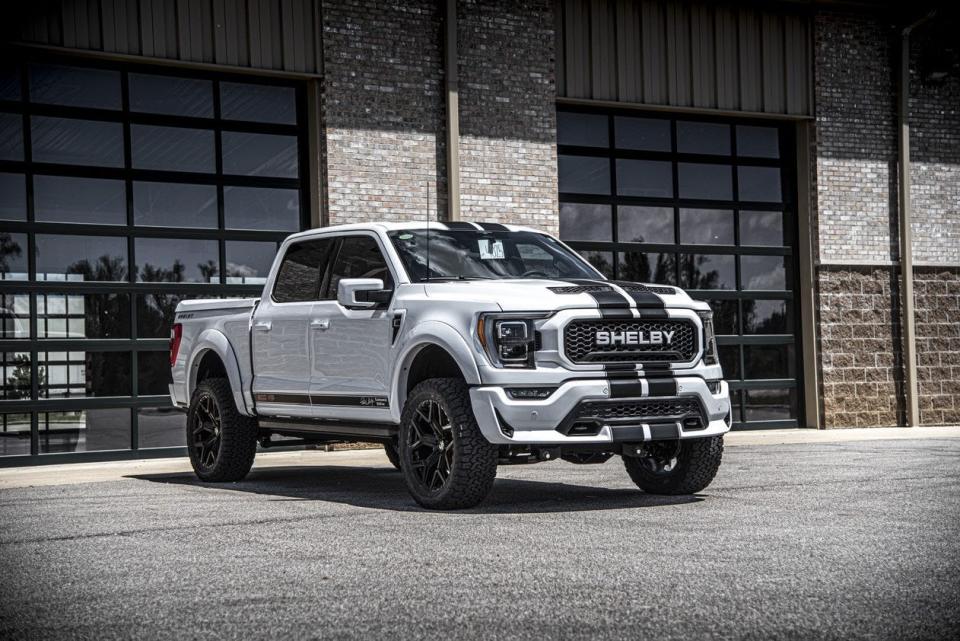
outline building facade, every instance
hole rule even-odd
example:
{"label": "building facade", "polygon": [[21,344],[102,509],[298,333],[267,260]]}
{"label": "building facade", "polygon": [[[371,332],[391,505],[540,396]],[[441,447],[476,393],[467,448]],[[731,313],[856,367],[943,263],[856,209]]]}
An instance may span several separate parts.
{"label": "building facade", "polygon": [[955,12],[931,6],[891,12],[885,3],[793,2],[696,3],[666,0],[461,0],[381,2],[370,0],[59,0],[35,3],[7,21],[0,77],[0,279],[2,370],[0,465],[92,458],[162,455],[183,451],[182,417],[168,408],[166,339],[174,306],[183,297],[257,296],[279,240],[290,232],[313,226],[377,220],[459,219],[524,224],[558,234],[611,277],[681,285],[714,308],[722,361],[734,395],[736,429],[960,423],[960,85]]}

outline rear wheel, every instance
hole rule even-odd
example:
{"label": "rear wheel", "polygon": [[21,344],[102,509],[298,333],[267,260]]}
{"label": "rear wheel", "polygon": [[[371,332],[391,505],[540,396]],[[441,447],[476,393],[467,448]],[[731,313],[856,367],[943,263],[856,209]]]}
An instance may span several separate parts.
{"label": "rear wheel", "polygon": [[639,488],[648,493],[671,495],[699,493],[711,483],[717,472],[721,462],[723,450],[723,436],[703,438],[652,442],[646,446],[648,457],[623,457],[626,469],[632,480]]}
{"label": "rear wheel", "polygon": [[246,476],[253,464],[257,443],[257,419],[241,415],[236,408],[229,382],[222,378],[209,378],[198,385],[193,395],[187,416],[186,435],[190,460],[196,474],[202,481],[219,482],[238,481]]}
{"label": "rear wheel", "polygon": [[497,448],[484,438],[474,417],[466,384],[460,378],[428,379],[416,386],[408,397],[401,419],[399,449],[401,467],[408,489],[416,502],[422,506],[433,509],[461,509],[475,506],[485,498],[492,487],[496,475],[497,459]]}

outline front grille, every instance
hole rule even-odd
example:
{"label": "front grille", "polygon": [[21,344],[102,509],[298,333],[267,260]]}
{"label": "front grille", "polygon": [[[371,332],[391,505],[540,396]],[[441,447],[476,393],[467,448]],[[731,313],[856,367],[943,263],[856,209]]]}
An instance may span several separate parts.
{"label": "front grille", "polygon": [[683,397],[685,398],[647,400],[587,402],[580,404],[576,416],[576,420],[591,419],[597,419],[602,421],[633,420],[637,422],[655,422],[660,419],[669,418],[678,419],[691,414],[700,414],[700,406],[695,398]]}
{"label": "front grille", "polygon": [[[564,348],[567,358],[578,364],[623,362],[689,362],[697,355],[699,341],[696,327],[691,321],[679,319],[633,319],[619,320],[597,319],[572,320],[564,330]],[[608,331],[617,333],[631,331],[642,331],[646,337],[653,331],[674,331],[671,344],[645,345],[596,345],[596,335],[597,331]]]}

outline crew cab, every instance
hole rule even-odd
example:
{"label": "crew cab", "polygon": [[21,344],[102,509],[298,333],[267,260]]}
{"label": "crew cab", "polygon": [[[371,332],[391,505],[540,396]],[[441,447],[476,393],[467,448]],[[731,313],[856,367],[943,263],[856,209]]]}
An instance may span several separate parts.
{"label": "crew cab", "polygon": [[251,468],[257,448],[342,441],[383,442],[388,458],[401,471],[412,497],[424,507],[442,509],[466,508],[481,502],[492,488],[498,465],[561,459],[578,464],[601,463],[620,455],[632,480],[647,493],[698,493],[712,481],[722,460],[723,436],[732,425],[728,387],[722,377],[709,307],[676,287],[609,280],[565,244],[537,230],[507,224],[456,222],[358,224],[315,229],[292,235],[283,242],[259,299],[190,300],[179,303],[171,336],[172,402],[186,411],[186,436],[191,463],[200,480],[217,482],[241,480]]}

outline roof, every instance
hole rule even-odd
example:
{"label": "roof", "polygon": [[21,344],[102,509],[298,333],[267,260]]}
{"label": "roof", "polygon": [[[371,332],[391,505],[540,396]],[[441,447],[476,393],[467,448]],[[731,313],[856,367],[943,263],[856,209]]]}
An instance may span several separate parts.
{"label": "roof", "polygon": [[522,226],[485,222],[450,221],[446,222],[423,220],[425,221],[391,222],[380,222],[358,223],[314,228],[293,234],[288,238],[297,238],[314,235],[320,233],[330,233],[354,231],[374,231],[385,232],[416,229],[447,230],[457,229],[481,231],[527,231],[537,233],[544,233],[539,230]]}

